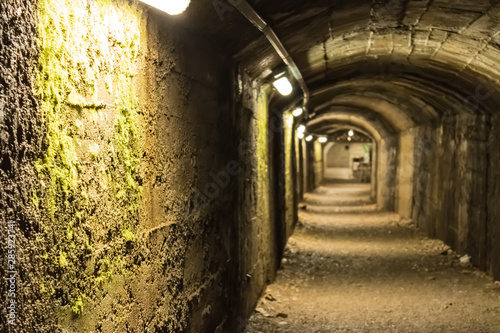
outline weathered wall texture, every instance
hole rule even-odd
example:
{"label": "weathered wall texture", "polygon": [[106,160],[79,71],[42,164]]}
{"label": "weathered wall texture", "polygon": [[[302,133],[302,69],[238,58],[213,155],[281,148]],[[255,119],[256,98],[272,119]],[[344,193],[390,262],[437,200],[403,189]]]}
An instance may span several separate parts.
{"label": "weathered wall texture", "polygon": [[235,304],[235,314],[237,323],[242,327],[247,318],[251,313],[264,287],[273,280],[280,260],[279,254],[282,249],[283,236],[286,235],[282,218],[284,212],[275,211],[279,181],[276,177],[276,168],[284,162],[278,163],[270,147],[277,144],[281,145],[274,133],[276,127],[270,122],[269,105],[269,87],[260,85],[258,81],[251,81],[243,71],[240,76],[244,89],[240,93],[237,99],[236,109],[239,138],[239,164],[241,168],[241,172],[238,182],[238,213],[237,226],[234,236],[238,243],[233,258],[233,266],[236,271],[237,281],[236,290],[239,302]]}
{"label": "weathered wall texture", "polygon": [[487,270],[498,280],[500,280],[500,207],[499,203],[500,193],[500,164],[500,139],[500,117],[496,114],[491,120],[491,129],[488,140],[489,144],[489,151],[487,164],[488,172],[486,180],[488,184],[486,207],[488,213],[486,227],[488,236],[486,241],[487,259]]}
{"label": "weathered wall texture", "polygon": [[397,179],[395,203],[395,210],[402,216],[406,218],[412,218],[412,213],[413,203],[411,199],[413,195],[414,155],[415,130],[412,128],[399,135]]}
{"label": "weathered wall texture", "polygon": [[323,146],[318,140],[314,141],[314,183],[315,187],[317,187],[322,183],[324,176],[323,150]]}
{"label": "weathered wall texture", "polygon": [[396,183],[396,176],[398,164],[397,162],[398,152],[398,138],[395,136],[388,136],[379,141],[376,146],[377,150],[375,160],[377,173],[376,187],[377,193],[376,197],[377,201],[377,206],[382,209],[391,211],[394,210]]}
{"label": "weathered wall texture", "polygon": [[316,187],[315,182],[315,169],[316,171],[315,162],[315,142],[312,141],[308,142],[306,140],[302,140],[303,157],[304,165],[304,189],[305,193],[313,191]]}
{"label": "weathered wall texture", "polygon": [[[17,221],[17,261],[19,274],[17,328],[6,325],[5,284],[1,284],[0,331],[5,332],[127,332],[229,332],[241,327],[265,285],[273,279],[279,258],[274,206],[277,183],[272,172],[275,163],[268,133],[269,93],[246,78],[238,95],[232,93],[238,89],[231,59],[171,19],[155,11],[146,11],[135,2],[102,0],[82,1],[58,0],[22,1],[11,0],[0,3],[2,44],[0,51],[0,169],[1,277],[6,276],[6,220]],[[288,155],[286,166],[290,177],[291,159]],[[233,106],[234,94],[239,102]]]}
{"label": "weathered wall texture", "polygon": [[296,163],[297,142],[293,132],[294,126],[294,119],[293,115],[289,113],[285,113],[283,117],[284,137],[284,162],[285,194],[284,192],[285,200],[285,221],[286,231],[285,240],[287,240],[292,234],[294,226],[295,226],[297,205],[298,198],[296,196],[296,190],[295,186],[297,177],[296,172],[297,172]]}
{"label": "weathered wall texture", "polygon": [[[51,316],[50,307],[41,296],[38,284],[33,282],[40,278],[40,258],[34,257],[42,252],[34,250],[30,244],[41,230],[43,225],[38,218],[33,199],[33,190],[39,186],[36,175],[35,162],[41,152],[44,127],[41,115],[38,109],[39,102],[34,93],[35,85],[35,67],[33,63],[37,57],[36,39],[37,31],[37,13],[34,1],[16,0],[0,1],[0,4],[0,143],[0,274],[2,281],[0,285],[0,332],[7,332],[7,312],[12,313],[7,307],[7,289],[12,283],[6,283],[8,265],[8,241],[7,220],[17,221],[12,230],[15,234],[16,252],[13,256],[15,269],[19,274],[15,276],[17,320],[26,324],[26,331],[33,331],[33,326],[38,322],[54,323],[56,319]],[[18,313],[24,307],[23,314]]]}
{"label": "weathered wall texture", "polygon": [[[419,128],[415,144],[415,180],[413,217],[417,224],[432,236],[443,240],[463,255],[470,254],[472,263],[482,269],[487,269],[494,273],[499,264],[493,251],[488,251],[488,246],[498,235],[494,225],[490,221],[491,229],[486,226],[491,219],[491,212],[487,208],[487,202],[491,202],[495,187],[495,180],[489,176],[490,185],[487,184],[489,171],[488,156],[494,156],[495,142],[494,134],[489,139],[490,127],[488,117],[464,113],[456,115],[450,115],[443,118],[438,128]],[[490,139],[491,146],[487,147]]]}
{"label": "weathered wall texture", "polygon": [[306,172],[305,164],[304,140],[300,140],[295,134],[294,137],[295,144],[296,164],[296,171],[297,169],[296,178],[296,190],[297,202],[301,202],[303,198],[305,190],[305,186]]}

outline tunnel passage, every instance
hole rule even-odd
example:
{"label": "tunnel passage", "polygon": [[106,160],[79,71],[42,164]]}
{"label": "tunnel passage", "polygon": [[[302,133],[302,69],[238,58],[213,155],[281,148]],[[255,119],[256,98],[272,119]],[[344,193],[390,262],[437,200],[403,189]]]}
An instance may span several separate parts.
{"label": "tunnel passage", "polygon": [[[140,1],[5,0],[0,3],[0,220],[3,230],[0,239],[0,275],[17,272],[15,283],[1,284],[0,331],[193,332],[232,332],[241,330],[265,286],[275,278],[285,246],[298,220],[298,206],[306,194],[321,185],[326,171],[325,149],[338,130],[354,130],[372,139],[369,194],[379,210],[391,211],[411,220],[429,236],[443,240],[461,255],[470,255],[474,265],[500,279],[500,228],[499,119],[500,4],[494,0],[308,1],[193,1],[180,15],[170,15]],[[284,97],[272,86],[276,78],[287,76],[294,91]],[[15,268],[9,267],[9,229],[16,234]],[[252,7],[262,20],[247,20]],[[17,304],[9,310],[11,285]],[[304,108],[300,115],[293,115],[298,107]]]}
{"label": "tunnel passage", "polygon": [[324,178],[329,178],[349,180],[354,179],[360,182],[364,182],[371,183],[371,177],[373,161],[373,139],[360,131],[355,131],[352,129],[335,129],[326,133],[329,142],[323,147],[323,162]]}
{"label": "tunnel passage", "polygon": [[495,332],[500,330],[498,293],[500,284],[496,284],[483,273],[471,267],[465,256],[459,256],[441,241],[429,239],[408,220],[393,212],[379,211],[374,207],[368,184],[339,179],[325,179],[322,185],[304,196],[304,205],[299,212],[299,223],[287,245],[280,270],[275,281],[269,285],[258,303],[245,331],[249,333],[268,332],[412,332]]}

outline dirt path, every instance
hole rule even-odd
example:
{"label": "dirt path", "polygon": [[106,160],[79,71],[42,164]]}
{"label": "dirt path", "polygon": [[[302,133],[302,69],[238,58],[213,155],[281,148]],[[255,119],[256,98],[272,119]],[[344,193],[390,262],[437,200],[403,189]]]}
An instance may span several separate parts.
{"label": "dirt path", "polygon": [[333,186],[325,186],[306,196],[306,208],[299,213],[300,224],[287,247],[282,267],[274,284],[270,285],[246,328],[247,333],[299,332],[303,333],[322,332],[468,332],[500,332],[500,284],[494,282],[484,274],[461,262],[456,254],[441,242],[425,238],[410,224],[393,213],[377,212],[368,197],[369,189],[367,185],[357,184],[340,184]]}

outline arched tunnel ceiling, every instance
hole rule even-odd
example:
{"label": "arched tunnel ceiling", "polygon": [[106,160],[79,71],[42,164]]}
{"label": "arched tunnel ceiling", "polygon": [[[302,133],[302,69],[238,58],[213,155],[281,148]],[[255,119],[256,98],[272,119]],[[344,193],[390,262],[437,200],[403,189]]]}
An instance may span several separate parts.
{"label": "arched tunnel ceiling", "polygon": [[[328,133],[329,140],[333,143],[348,143],[353,142],[357,143],[362,142],[370,143],[373,142],[373,138],[367,133],[362,130],[350,127],[340,127]],[[352,134],[350,133],[351,129],[353,132]]]}
{"label": "arched tunnel ceiling", "polygon": [[[452,111],[495,112],[499,109],[500,53],[500,0],[325,0],[309,1],[301,0],[277,1],[252,0],[248,1],[273,28],[300,69],[311,92],[310,112],[318,116],[342,106],[352,109],[370,109],[383,117],[398,132],[413,126],[434,121],[443,113]],[[209,35],[216,35],[223,48],[232,53],[234,57],[253,78],[264,78],[270,74],[270,70],[283,63],[265,37],[252,26],[235,10],[219,7],[219,13],[213,8],[219,3],[203,0],[193,6],[192,23]]]}
{"label": "arched tunnel ceiling", "polygon": [[[391,55],[389,60],[417,64],[419,60],[424,61],[421,66],[434,70],[444,71],[449,68],[454,74],[470,69],[499,79],[500,69],[494,65],[500,54],[498,47],[500,43],[500,7],[496,5],[499,1],[481,0],[394,0],[306,1],[294,0],[285,2],[260,0],[252,2],[259,13],[267,18],[297,63],[307,81],[311,84],[338,67],[353,65],[365,59],[376,59],[381,56]],[[262,43],[255,42],[238,54],[237,59],[244,63],[250,72],[262,73],[261,61],[269,56],[265,49],[267,45],[264,37],[260,37]]]}
{"label": "arched tunnel ceiling", "polygon": [[348,111],[344,112],[335,111],[318,116],[307,123],[308,132],[312,133],[325,135],[330,134],[336,131],[340,128],[352,128],[366,134],[377,141],[379,141],[384,137],[386,137],[392,133],[392,128],[385,123],[385,121],[378,116],[365,114],[354,111],[350,112]]}
{"label": "arched tunnel ceiling", "polygon": [[[378,113],[383,116],[391,123],[393,127],[401,131],[409,128],[417,124],[422,124],[433,120],[438,116],[434,107],[430,105],[425,101],[419,98],[417,94],[409,94],[401,87],[389,80],[365,79],[367,80],[349,80],[336,84],[326,84],[324,87],[315,89],[313,93],[314,104],[309,107],[313,112],[318,114],[326,112],[337,107],[347,106],[355,108],[368,108]],[[414,112],[412,111],[419,108],[420,112]]]}

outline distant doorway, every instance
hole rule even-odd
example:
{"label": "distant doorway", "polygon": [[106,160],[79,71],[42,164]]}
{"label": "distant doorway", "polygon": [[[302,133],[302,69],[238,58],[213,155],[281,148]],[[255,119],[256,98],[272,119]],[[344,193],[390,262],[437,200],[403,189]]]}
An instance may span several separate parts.
{"label": "distant doorway", "polygon": [[[345,133],[339,133],[334,141],[326,145],[324,152],[325,174],[326,179],[352,180],[358,182],[371,183],[373,146],[371,139],[359,133],[353,132],[346,130]],[[354,135],[348,135],[350,133]]]}

